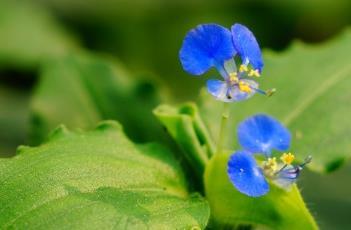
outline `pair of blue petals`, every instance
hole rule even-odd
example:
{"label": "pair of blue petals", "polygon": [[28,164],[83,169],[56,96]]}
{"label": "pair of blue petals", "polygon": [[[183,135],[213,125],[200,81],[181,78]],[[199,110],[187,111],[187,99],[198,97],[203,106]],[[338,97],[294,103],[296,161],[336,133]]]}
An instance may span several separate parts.
{"label": "pair of blue petals", "polygon": [[269,190],[269,185],[261,169],[257,164],[253,154],[258,153],[270,158],[272,150],[285,151],[289,149],[291,140],[291,135],[287,128],[286,128],[276,120],[268,115],[258,114],[247,119],[238,125],[238,141],[244,150],[236,151],[230,158],[228,164],[228,175],[230,180],[239,191],[251,197],[257,197],[266,194]]}
{"label": "pair of blue petals", "polygon": [[[231,32],[226,28],[216,24],[202,24],[188,32],[184,39],[182,47],[179,54],[181,63],[185,71],[193,75],[201,75],[208,71],[210,68],[215,67],[226,81],[228,80],[229,74],[225,67],[225,62],[239,55],[241,60],[242,64],[246,66],[250,64],[254,69],[261,73],[263,67],[263,63],[261,51],[255,37],[248,28],[240,24],[234,24],[231,28]],[[207,82],[207,87],[209,92],[218,99],[227,102],[243,100],[253,95],[248,93],[238,92],[233,92],[233,96],[231,99],[227,99],[221,95],[224,91],[228,90],[228,86],[222,81],[212,79]],[[256,83],[248,82],[248,84],[254,84]]]}

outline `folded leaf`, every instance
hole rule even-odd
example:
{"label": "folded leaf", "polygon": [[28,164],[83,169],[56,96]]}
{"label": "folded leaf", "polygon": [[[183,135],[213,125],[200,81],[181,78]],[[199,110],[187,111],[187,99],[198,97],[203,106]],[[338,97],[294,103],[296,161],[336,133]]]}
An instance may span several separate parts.
{"label": "folded leaf", "polygon": [[291,191],[287,191],[270,184],[270,191],[264,196],[257,198],[248,197],[237,190],[230,181],[227,172],[227,163],[229,159],[229,154],[216,154],[210,161],[206,168],[205,181],[206,196],[210,204],[213,221],[214,229],[219,229],[224,226],[229,226],[250,225],[277,230],[295,229],[314,230],[318,228],[313,218],[306,207],[297,187],[293,186]]}
{"label": "folded leaf", "polygon": [[120,126],[115,122],[103,122],[95,130],[83,133],[74,133],[69,131],[64,127],[57,128],[51,135],[49,141],[38,147],[19,147],[18,155],[10,159],[0,159],[0,229],[60,229],[64,228],[75,229],[188,229],[196,227],[203,229],[206,225],[209,215],[209,209],[206,201],[198,195],[189,195],[181,168],[168,150],[156,144],[150,144],[138,146],[129,141],[123,133]]}
{"label": "folded leaf", "polygon": [[159,105],[154,111],[155,115],[166,128],[169,133],[184,152],[185,156],[200,179],[202,178],[206,164],[214,152],[214,145],[210,136],[198,112],[196,105],[192,103],[187,103],[177,107],[173,107],[168,105]]}
{"label": "folded leaf", "polygon": [[[293,135],[291,151],[295,153],[301,162],[308,155],[313,155],[313,162],[308,166],[315,170],[328,172],[337,168],[347,159],[351,156],[349,145],[351,125],[351,107],[347,106],[351,98],[351,68],[350,64],[351,58],[350,52],[351,46],[351,31],[346,31],[343,35],[322,45],[305,45],[297,43],[283,53],[264,52],[265,67],[259,80],[262,84],[261,88],[267,89],[273,87],[277,88],[276,94],[269,98],[257,95],[249,101],[231,104],[231,116],[228,123],[227,147],[234,150],[233,145],[237,145],[236,130],[237,124],[249,116],[258,113],[267,113],[279,119],[287,125]],[[220,113],[221,105],[205,92],[201,96],[200,109],[203,118],[210,127],[210,131],[216,136],[218,132],[218,123],[220,119]]]}

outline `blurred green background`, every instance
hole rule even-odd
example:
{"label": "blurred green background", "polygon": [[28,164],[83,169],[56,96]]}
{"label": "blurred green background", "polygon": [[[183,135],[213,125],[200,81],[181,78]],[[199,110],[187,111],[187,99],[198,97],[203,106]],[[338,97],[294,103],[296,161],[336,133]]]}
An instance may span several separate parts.
{"label": "blurred green background", "polygon": [[[262,48],[284,51],[292,41],[297,39],[309,43],[320,43],[336,35],[349,26],[351,22],[351,1],[347,0],[228,0],[180,0],[176,1],[164,0],[32,0],[12,1],[0,0],[0,155],[9,156],[14,154],[16,146],[27,143],[31,124],[30,105],[33,92],[36,88],[41,70],[40,66],[48,59],[71,53],[75,50],[98,53],[99,55],[108,56],[120,63],[128,70],[130,78],[142,76],[152,80],[163,86],[167,98],[162,98],[162,101],[180,102],[186,100],[195,100],[201,86],[205,83],[205,78],[191,77],[182,70],[178,58],[178,52],[186,32],[197,24],[213,22],[229,27],[236,21],[248,26],[255,34]],[[351,195],[351,164],[330,175],[318,175],[307,171],[300,180],[300,187],[307,203],[322,229],[351,229]]]}

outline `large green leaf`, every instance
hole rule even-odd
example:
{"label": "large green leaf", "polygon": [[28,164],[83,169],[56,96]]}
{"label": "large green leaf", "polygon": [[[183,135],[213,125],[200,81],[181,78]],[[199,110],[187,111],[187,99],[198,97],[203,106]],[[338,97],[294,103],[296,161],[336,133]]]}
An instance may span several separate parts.
{"label": "large green leaf", "polygon": [[34,93],[32,104],[32,109],[33,119],[31,132],[31,136],[33,143],[40,143],[51,129],[62,123],[71,128],[80,128],[85,129],[93,127],[99,121],[105,119],[113,119],[118,120],[124,125],[126,132],[133,140],[140,141],[153,141],[164,137],[161,126],[157,121],[152,114],[152,110],[161,100],[160,95],[157,90],[156,86],[149,81],[141,79],[135,80],[120,67],[113,62],[99,57],[87,55],[69,55],[69,56],[57,58],[47,62],[43,67],[39,83]]}
{"label": "large green leaf", "polygon": [[250,225],[263,227],[278,230],[295,229],[314,230],[318,228],[313,218],[306,207],[297,187],[294,185],[290,191],[286,191],[271,184],[269,194],[258,198],[249,197],[239,192],[229,180],[227,173],[227,164],[230,154],[216,154],[210,161],[206,168],[205,181],[206,196],[210,204],[214,228],[219,229],[232,226],[245,225]]}
{"label": "large green leaf", "polygon": [[[272,87],[277,88],[277,93],[270,98],[258,95],[247,101],[231,104],[231,116],[228,127],[227,146],[233,149],[233,145],[237,148],[236,128],[238,123],[247,117],[256,113],[264,112],[275,116],[287,125],[293,134],[292,146],[291,150],[297,155],[300,160],[309,154],[313,156],[313,160],[310,165],[314,170],[323,171],[331,171],[341,165],[346,159],[350,158],[351,120],[351,107],[348,106],[351,99],[351,56],[349,51],[351,47],[351,32],[347,31],[339,37],[323,45],[306,45],[296,42],[285,53],[264,52],[265,69],[260,80],[264,89]],[[218,131],[222,105],[203,91],[200,104],[200,110],[205,121],[210,127],[211,132],[216,136]]]}
{"label": "large green leaf", "polygon": [[181,167],[168,150],[156,144],[150,144],[138,146],[129,141],[123,133],[119,124],[115,122],[103,122],[95,130],[83,133],[73,133],[62,127],[55,130],[51,135],[49,141],[38,147],[19,147],[18,155],[10,159],[0,159],[0,229],[25,229],[145,229],[189,229],[193,227],[197,227],[202,229],[206,226],[209,215],[209,209],[206,201],[198,195],[189,195]]}
{"label": "large green leaf", "polygon": [[0,5],[0,66],[30,67],[37,66],[41,60],[49,57],[62,55],[73,49],[76,49],[76,43],[53,17],[43,8],[31,3],[27,3],[24,1],[17,1],[1,0]]}

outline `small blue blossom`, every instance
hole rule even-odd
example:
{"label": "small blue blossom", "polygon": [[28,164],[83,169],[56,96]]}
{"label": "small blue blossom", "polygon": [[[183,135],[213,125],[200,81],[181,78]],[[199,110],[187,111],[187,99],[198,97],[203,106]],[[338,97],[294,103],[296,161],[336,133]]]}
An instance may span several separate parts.
{"label": "small blue blossom", "polygon": [[238,140],[241,146],[245,149],[253,153],[263,153],[270,158],[272,150],[285,151],[289,150],[291,140],[291,136],[289,130],[272,117],[262,114],[258,114],[247,119],[243,122],[239,124],[237,132],[238,136]]}
{"label": "small blue blossom", "polygon": [[[208,71],[211,67],[215,67],[223,78],[223,80],[211,79],[207,81],[207,88],[209,93],[219,100],[226,102],[241,101],[249,98],[257,92],[269,96],[274,92],[274,89],[265,91],[258,88],[258,83],[251,77],[259,77],[263,68],[263,63],[261,51],[255,37],[249,29],[240,24],[233,24],[231,31],[217,24],[202,24],[191,30],[186,35],[179,53],[181,63],[184,70],[193,75],[201,75]],[[233,57],[237,56],[241,57],[238,64]],[[241,65],[237,69],[237,64]]]}
{"label": "small blue blossom", "polygon": [[[238,125],[238,137],[240,145],[245,149],[235,152],[230,158],[228,164],[228,176],[235,187],[241,192],[252,197],[258,197],[266,194],[269,190],[267,179],[271,180],[280,187],[287,189],[295,182],[304,166],[311,162],[312,158],[309,155],[301,165],[291,165],[295,157],[292,153],[283,153],[278,164],[276,157],[271,157],[272,150],[284,151],[288,150],[290,146],[291,136],[288,130],[276,120],[268,115],[258,114],[247,119]],[[263,154],[266,159],[261,162],[256,162],[253,154]]]}

